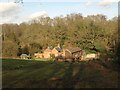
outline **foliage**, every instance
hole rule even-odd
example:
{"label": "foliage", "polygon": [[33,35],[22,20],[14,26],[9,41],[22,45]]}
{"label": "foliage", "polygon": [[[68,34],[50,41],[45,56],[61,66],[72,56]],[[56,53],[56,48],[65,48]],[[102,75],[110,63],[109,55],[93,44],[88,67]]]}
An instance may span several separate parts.
{"label": "foliage", "polygon": [[[18,56],[22,53],[26,53],[27,54],[29,53],[33,55],[36,52],[42,52],[46,47],[51,46],[57,46],[58,44],[59,43],[62,48],[71,47],[69,46],[75,47],[79,47],[87,51],[88,52],[96,52],[107,53],[111,52],[115,53],[117,49],[116,49],[117,44],[118,44],[116,39],[118,38],[117,35],[118,25],[117,27],[118,20],[117,22],[117,17],[112,18],[114,19],[108,20],[107,21],[107,17],[103,15],[97,14],[99,15],[93,15],[85,17],[78,13],[73,13],[71,14],[70,14],[65,17],[56,17],[52,19],[49,17],[44,18],[40,18],[40,20],[35,21],[31,21],[24,23],[19,24],[21,25],[13,24],[3,24],[2,27],[2,32],[3,44],[2,42],[3,48],[3,56]],[[22,52],[21,50],[22,48]]]}
{"label": "foliage", "polygon": [[50,54],[50,58],[53,59],[55,58],[55,55],[54,54]]}

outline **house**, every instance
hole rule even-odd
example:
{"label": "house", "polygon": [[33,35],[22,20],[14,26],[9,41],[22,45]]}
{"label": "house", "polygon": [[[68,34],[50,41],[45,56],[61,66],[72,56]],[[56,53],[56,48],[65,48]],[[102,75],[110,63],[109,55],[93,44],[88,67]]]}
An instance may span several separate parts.
{"label": "house", "polygon": [[43,58],[43,56],[44,58],[43,53],[34,53],[34,57],[37,58]]}
{"label": "house", "polygon": [[66,59],[72,59],[77,60],[81,59],[81,57],[83,53],[83,52],[80,48],[76,47],[72,48],[74,47],[72,47],[65,49],[61,49],[59,43],[58,46],[54,48],[50,47],[46,48],[43,52],[44,53],[36,53],[33,55],[37,58],[54,58],[59,59],[60,58],[65,60]]}
{"label": "house", "polygon": [[48,47],[42,52],[44,53],[34,53],[34,57],[37,58],[50,58],[50,54],[51,54],[53,48],[52,47]]}
{"label": "house", "polygon": [[52,47],[48,47],[48,48],[44,50],[43,54],[43,58],[50,58],[50,54],[52,53],[53,48]]}
{"label": "house", "polygon": [[36,58],[53,58],[53,56],[56,57],[60,55],[61,55],[62,49],[61,48],[57,46],[57,47],[54,48],[50,47],[46,48],[43,52],[44,53],[35,53],[34,56]]}
{"label": "house", "polygon": [[73,47],[75,48],[71,47],[70,48],[64,49],[63,52],[63,56],[67,59],[81,59],[82,54],[83,52],[81,51],[83,50],[78,47]]}
{"label": "house", "polygon": [[28,59],[30,56],[26,54],[21,54],[20,57],[22,59]]}
{"label": "house", "polygon": [[56,47],[52,50],[51,54],[54,54],[55,58],[56,57],[62,54],[61,51],[62,53],[62,49],[60,47]]}

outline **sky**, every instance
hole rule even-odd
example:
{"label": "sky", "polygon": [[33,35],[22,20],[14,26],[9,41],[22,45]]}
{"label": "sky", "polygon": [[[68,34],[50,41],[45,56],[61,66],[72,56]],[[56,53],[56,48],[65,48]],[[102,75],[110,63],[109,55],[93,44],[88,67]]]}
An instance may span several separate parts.
{"label": "sky", "polygon": [[66,16],[67,14],[74,13],[81,13],[85,18],[88,15],[94,15],[101,14],[106,15],[108,19],[110,19],[116,16],[118,16],[118,1],[120,0],[23,0],[23,3],[13,3],[16,1],[16,2],[18,1],[19,2],[20,0],[0,0],[0,24],[7,23],[18,23],[26,22],[30,20],[37,19],[39,17],[45,17],[49,16],[49,17],[53,18],[57,16]]}

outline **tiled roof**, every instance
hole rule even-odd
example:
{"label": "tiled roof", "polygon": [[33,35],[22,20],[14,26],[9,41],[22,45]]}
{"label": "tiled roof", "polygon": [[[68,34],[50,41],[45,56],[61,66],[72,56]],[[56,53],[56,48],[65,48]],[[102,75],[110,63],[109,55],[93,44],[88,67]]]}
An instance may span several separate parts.
{"label": "tiled roof", "polygon": [[58,47],[54,48],[59,52],[63,50],[62,49]]}
{"label": "tiled roof", "polygon": [[78,47],[74,47],[76,48],[69,47],[71,48],[65,49],[71,52],[72,53],[83,50]]}

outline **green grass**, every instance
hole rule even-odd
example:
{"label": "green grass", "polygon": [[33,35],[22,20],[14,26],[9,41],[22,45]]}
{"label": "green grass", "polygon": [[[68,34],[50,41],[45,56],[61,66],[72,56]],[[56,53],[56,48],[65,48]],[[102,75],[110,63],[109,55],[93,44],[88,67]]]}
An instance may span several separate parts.
{"label": "green grass", "polygon": [[111,62],[107,64],[100,61],[85,63],[87,62],[72,63],[66,62],[62,62],[44,61],[26,60],[5,59],[4,59],[2,61],[2,82],[3,88],[55,88],[96,88],[117,88],[118,86],[118,70],[114,68],[112,68],[112,64]]}

